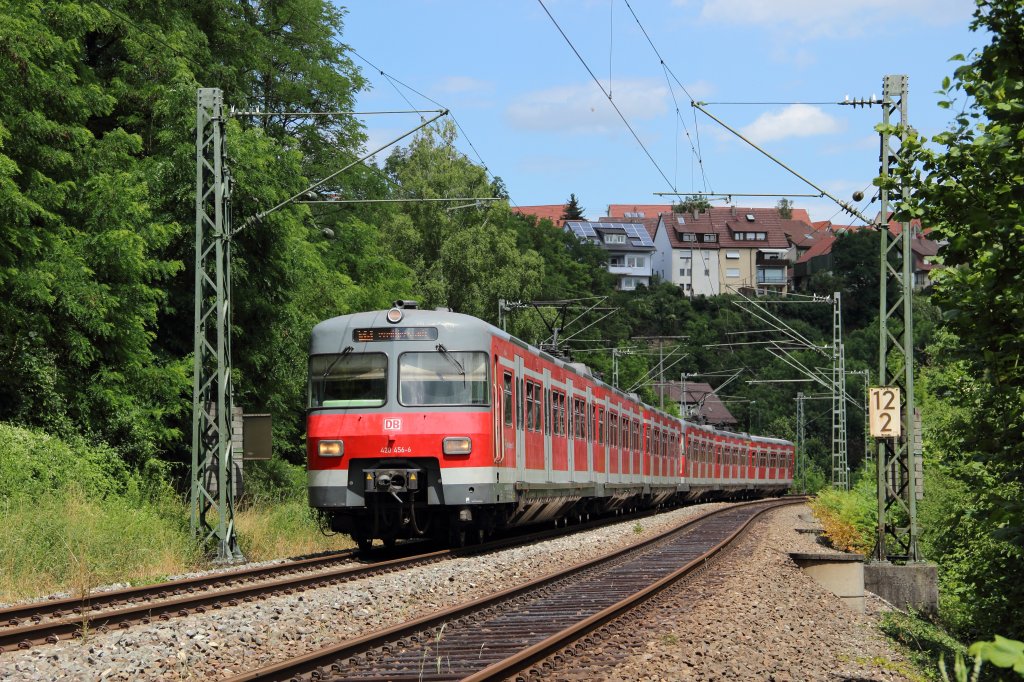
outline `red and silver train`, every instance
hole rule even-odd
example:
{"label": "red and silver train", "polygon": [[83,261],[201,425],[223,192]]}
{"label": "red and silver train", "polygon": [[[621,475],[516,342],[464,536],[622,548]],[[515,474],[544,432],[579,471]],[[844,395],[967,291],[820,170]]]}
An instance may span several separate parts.
{"label": "red and silver train", "polygon": [[477,318],[447,311],[418,310],[413,302],[398,302],[392,309],[339,316],[318,324],[312,331],[307,429],[308,494],[311,506],[326,514],[332,530],[349,533],[364,550],[378,537],[386,544],[412,537],[445,537],[456,545],[487,536],[492,530],[546,521],[562,522],[625,509],[651,507],[698,499],[732,499],[782,494],[793,483],[794,447],[790,441],[728,432],[678,419],[596,379],[585,366],[562,361]]}

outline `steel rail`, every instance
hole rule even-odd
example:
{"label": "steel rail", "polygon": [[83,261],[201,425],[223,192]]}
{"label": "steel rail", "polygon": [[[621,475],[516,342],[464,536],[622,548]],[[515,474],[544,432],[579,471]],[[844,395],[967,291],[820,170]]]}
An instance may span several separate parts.
{"label": "steel rail", "polygon": [[220,584],[253,579],[273,574],[307,570],[351,559],[357,556],[356,550],[344,550],[328,555],[311,557],[251,568],[243,568],[212,574],[163,582],[145,586],[91,593],[87,596],[50,599],[18,605],[0,609],[0,623],[13,626],[27,620],[38,622],[44,617],[62,618],[68,613],[83,615],[84,608],[95,611],[133,601],[160,599],[166,599],[199,589],[205,589]]}
{"label": "steel rail", "polygon": [[[654,515],[658,510],[645,510],[635,514],[607,517],[577,524],[569,528],[552,528],[456,549],[437,550],[355,566],[346,566],[320,571],[323,566],[356,556],[354,551],[249,569],[242,569],[136,588],[97,593],[86,598],[70,598],[42,601],[0,610],[0,623],[7,623],[9,627],[0,627],[0,653],[82,636],[89,631],[107,632],[112,628],[126,629],[137,623],[146,624],[156,619],[164,620],[253,601],[257,598],[306,590],[442,561],[451,558],[485,553],[632,519]],[[287,574],[282,578],[270,579],[276,574]],[[398,547],[414,548],[414,543]]]}
{"label": "steel rail", "polygon": [[[749,502],[702,514],[659,536],[599,558],[551,573],[536,580],[327,647],[230,678],[231,682],[258,680],[328,679],[392,680],[409,679],[501,679],[564,646],[567,638],[578,637],[628,609],[629,600],[646,599],[700,566],[729,543],[761,513],[780,506],[805,501],[802,497],[783,500]],[[762,507],[721,540],[682,566],[636,592],[640,595],[617,599],[612,606],[604,607],[540,642],[520,647],[513,640],[534,634],[529,620],[529,609],[517,611],[514,603],[556,588],[559,583],[620,563],[628,569],[631,554],[643,558],[682,535],[699,532],[702,525],[757,504]],[[484,650],[514,649],[494,663],[482,661],[483,668],[468,674],[421,669],[413,674],[401,669],[400,663],[388,662],[391,654],[418,657],[417,651],[423,650],[423,661],[432,642],[440,642],[448,624],[466,624],[475,614],[500,614],[505,605],[512,618],[489,635],[502,641],[474,640],[471,647],[465,643],[455,644],[448,654],[482,658]],[[564,616],[562,602],[556,599],[556,606],[544,611],[543,617]],[[582,596],[584,601],[596,602],[601,597],[596,590]],[[486,634],[487,627],[479,623],[474,629]],[[609,586],[602,591],[614,592],[613,586]]]}
{"label": "steel rail", "polygon": [[634,594],[518,653],[490,666],[475,674],[463,678],[463,682],[483,682],[493,680],[501,680],[567,647],[600,627],[642,604],[649,599],[705,565],[712,558],[738,539],[758,517],[771,510],[796,501],[788,501],[766,505],[720,542],[703,555],[692,560],[672,573]]}

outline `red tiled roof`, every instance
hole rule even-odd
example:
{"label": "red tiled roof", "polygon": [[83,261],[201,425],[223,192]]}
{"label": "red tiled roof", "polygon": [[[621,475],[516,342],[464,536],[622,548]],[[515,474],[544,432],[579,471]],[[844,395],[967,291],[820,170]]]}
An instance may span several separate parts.
{"label": "red tiled roof", "polygon": [[817,230],[809,223],[799,220],[792,219],[780,221],[780,227],[790,243],[796,246],[804,248],[809,247],[819,235]]}
{"label": "red tiled roof", "polygon": [[615,218],[624,218],[626,213],[644,213],[643,219],[656,218],[659,213],[666,213],[671,212],[672,208],[671,204],[612,204],[608,206],[608,216]]}
{"label": "red tiled roof", "polygon": [[[669,239],[672,248],[690,248],[713,249],[726,247],[737,248],[760,248],[785,249],[790,247],[781,225],[783,221],[775,208],[712,207],[710,210],[701,212],[696,216],[692,213],[670,214],[663,216]],[[679,233],[691,233],[702,234],[713,233],[717,235],[717,242],[684,242],[679,239]],[[735,232],[765,232],[766,240],[736,240],[733,236]],[[748,214],[754,217],[753,222],[746,219]],[[684,221],[681,225],[678,221],[681,216]]]}
{"label": "red tiled roof", "polygon": [[[686,405],[701,405],[697,415],[707,423],[715,425],[733,425],[738,423],[736,419],[721,401],[709,383],[687,382],[686,387]],[[665,399],[670,400],[678,404],[681,392],[681,385],[677,383],[667,384]]]}
{"label": "red tiled roof", "polygon": [[512,212],[524,215],[532,215],[539,219],[546,219],[550,220],[558,227],[562,227],[564,222],[561,217],[566,207],[563,203],[558,205],[515,206],[511,207]]}
{"label": "red tiled roof", "polygon": [[807,251],[801,255],[797,262],[800,263],[805,263],[816,257],[830,253],[832,246],[836,239],[835,235],[824,233],[815,239],[815,241]]}
{"label": "red tiled roof", "polygon": [[813,225],[807,210],[793,207],[795,208],[791,208],[791,219],[805,223],[807,225]]}

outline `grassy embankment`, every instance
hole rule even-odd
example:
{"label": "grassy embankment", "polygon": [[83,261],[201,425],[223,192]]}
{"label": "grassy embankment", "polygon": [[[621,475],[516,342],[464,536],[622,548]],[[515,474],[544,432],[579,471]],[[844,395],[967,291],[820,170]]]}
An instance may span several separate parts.
{"label": "grassy embankment", "polygon": [[[167,576],[207,567],[209,563],[189,536],[187,504],[172,490],[165,475],[155,468],[140,473],[129,470],[112,448],[62,440],[39,432],[0,423],[0,589],[0,603],[61,591],[84,595],[97,586],[117,582],[143,583],[158,581]],[[241,501],[236,520],[241,547],[250,560],[299,555],[350,546],[347,538],[322,536],[307,511],[302,470],[278,462],[254,468],[246,498]]]}
{"label": "grassy embankment", "polygon": [[[874,548],[877,512],[876,474],[873,467],[866,467],[849,492],[824,487],[811,502],[811,507],[824,529],[827,540],[834,547],[843,551],[859,553],[870,557]],[[940,660],[945,661],[946,668],[951,671],[955,654],[966,655],[966,648],[945,630],[941,617],[937,622],[928,621],[918,614],[894,611],[884,615],[880,624],[882,632],[904,648],[922,675],[931,680],[940,680]]]}

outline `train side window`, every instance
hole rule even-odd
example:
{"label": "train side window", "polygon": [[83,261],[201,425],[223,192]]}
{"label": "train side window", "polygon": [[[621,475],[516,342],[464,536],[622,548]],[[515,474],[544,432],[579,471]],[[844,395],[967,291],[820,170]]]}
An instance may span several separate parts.
{"label": "train side window", "polygon": [[600,444],[604,444],[605,440],[605,411],[603,408],[595,406],[597,426],[597,442]]}
{"label": "train side window", "polygon": [[516,404],[516,424],[518,429],[522,430],[525,428],[524,421],[524,401],[523,380],[521,377],[517,379]]}
{"label": "train side window", "polygon": [[523,399],[523,406],[526,411],[526,420],[526,430],[530,431],[534,430],[534,382],[526,381]]}
{"label": "train side window", "polygon": [[504,423],[507,426],[513,426],[513,379],[511,373],[505,372],[503,375],[503,401]]}
{"label": "train side window", "polygon": [[585,439],[587,435],[586,430],[586,424],[585,403],[582,399],[574,397],[572,401],[573,411],[573,427],[574,437],[580,439]]}
{"label": "train side window", "polygon": [[589,401],[586,405],[586,413],[588,421],[588,441],[593,441],[596,439],[595,418],[596,406],[593,406]]}
{"label": "train side window", "polygon": [[559,413],[560,433],[564,436],[568,435],[570,426],[568,422],[567,409],[567,398],[565,393],[559,393]]}
{"label": "train side window", "polygon": [[526,428],[531,431],[535,431],[539,432],[541,429],[541,396],[542,388],[540,384],[527,380],[526,383]]}
{"label": "train side window", "polygon": [[544,434],[551,434],[551,425],[552,421],[551,416],[551,396],[550,389],[544,388],[543,416],[544,428]]}

